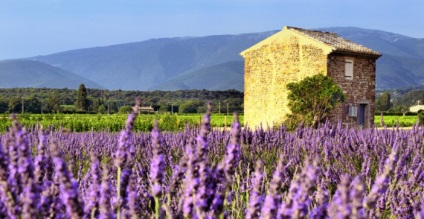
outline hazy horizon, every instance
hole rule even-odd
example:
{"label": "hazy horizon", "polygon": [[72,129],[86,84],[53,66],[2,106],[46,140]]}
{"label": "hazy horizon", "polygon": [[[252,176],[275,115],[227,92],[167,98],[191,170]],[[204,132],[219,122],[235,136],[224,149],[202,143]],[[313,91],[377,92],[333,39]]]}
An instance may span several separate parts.
{"label": "hazy horizon", "polygon": [[142,41],[154,38],[185,37],[193,37],[213,35],[251,33],[278,30],[287,25],[305,28],[346,27],[347,26],[386,31],[417,38],[424,38],[424,16],[424,2],[417,0],[406,2],[376,0],[374,1],[357,0],[344,2],[333,0],[312,1],[302,0],[298,1],[280,0],[206,0],[202,1],[194,0],[169,0],[157,1],[145,0],[141,1],[127,0],[118,1],[109,0],[75,1],[63,0],[0,0],[0,60],[20,58],[42,55],[77,49]]}

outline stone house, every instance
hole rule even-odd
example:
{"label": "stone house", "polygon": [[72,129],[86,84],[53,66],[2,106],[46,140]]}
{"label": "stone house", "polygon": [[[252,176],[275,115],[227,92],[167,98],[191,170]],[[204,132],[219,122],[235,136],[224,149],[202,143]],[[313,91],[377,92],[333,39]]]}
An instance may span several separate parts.
{"label": "stone house", "polygon": [[375,99],[375,81],[376,61],[382,54],[343,38],[334,33],[309,30],[286,26],[279,32],[240,53],[245,58],[244,91],[244,122],[251,127],[280,125],[286,118],[290,111],[287,105],[287,99],[288,91],[285,86],[291,82],[297,82],[308,76],[316,74],[322,74],[330,76],[342,89],[345,95],[345,102],[339,105],[332,111],[330,118],[333,122],[340,121],[348,127],[372,127],[374,123]]}

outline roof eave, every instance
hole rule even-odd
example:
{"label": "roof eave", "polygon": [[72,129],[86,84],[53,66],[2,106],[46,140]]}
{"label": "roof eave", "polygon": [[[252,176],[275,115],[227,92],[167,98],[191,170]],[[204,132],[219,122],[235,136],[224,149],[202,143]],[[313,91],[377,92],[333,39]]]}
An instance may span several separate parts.
{"label": "roof eave", "polygon": [[361,52],[345,51],[334,50],[328,55],[344,55],[360,57],[369,58],[377,59],[381,57],[383,55],[380,53],[365,53]]}

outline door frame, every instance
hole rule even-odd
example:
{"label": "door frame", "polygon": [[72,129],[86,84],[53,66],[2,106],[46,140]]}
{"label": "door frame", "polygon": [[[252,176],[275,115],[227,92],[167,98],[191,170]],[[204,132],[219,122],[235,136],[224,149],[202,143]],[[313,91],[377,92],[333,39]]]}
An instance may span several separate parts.
{"label": "door frame", "polygon": [[359,113],[361,106],[361,105],[365,105],[364,110],[364,124],[362,128],[369,128],[371,127],[370,120],[370,105],[369,101],[360,101],[357,103],[358,109],[357,125],[358,127],[360,126],[359,121],[360,120],[359,115],[360,117]]}

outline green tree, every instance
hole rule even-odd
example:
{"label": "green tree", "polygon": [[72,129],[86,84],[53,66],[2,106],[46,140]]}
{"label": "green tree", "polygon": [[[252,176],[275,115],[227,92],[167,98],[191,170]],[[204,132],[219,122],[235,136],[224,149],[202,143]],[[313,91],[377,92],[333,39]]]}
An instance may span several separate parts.
{"label": "green tree", "polygon": [[[243,99],[239,98],[227,98],[227,99],[220,103],[220,112],[223,113],[227,113],[227,109],[230,116],[232,113],[237,112],[243,112]],[[216,108],[218,107],[213,107]]]}
{"label": "green tree", "polygon": [[205,104],[201,101],[194,100],[190,101],[186,101],[179,105],[179,113],[197,113],[202,110],[202,108],[204,105]]}
{"label": "green tree", "polygon": [[419,125],[424,125],[424,110],[419,110],[417,114]]}
{"label": "green tree", "polygon": [[106,107],[104,105],[100,105],[97,110],[98,113],[101,114],[105,114],[106,112]]}
{"label": "green tree", "polygon": [[382,112],[389,110],[391,106],[390,97],[390,93],[386,92],[381,93],[383,94],[378,95],[375,102],[376,110]]}
{"label": "green tree", "polygon": [[131,106],[122,106],[120,107],[119,108],[119,113],[123,114],[127,114],[131,113],[133,109],[132,108]]}
{"label": "green tree", "polygon": [[342,89],[335,83],[334,83],[330,77],[319,74],[309,77],[307,77],[299,82],[295,82],[287,84],[287,88],[289,91],[288,98],[289,102],[288,105],[294,117],[302,119],[306,124],[315,126],[319,123],[324,121],[325,118],[329,116],[330,111],[336,106],[336,104],[344,101],[344,97]]}
{"label": "green tree", "polygon": [[39,101],[37,97],[32,96],[28,98],[25,98],[24,101],[24,108],[25,112],[36,113],[41,113],[41,109],[42,105],[40,101]]}
{"label": "green tree", "polygon": [[76,109],[82,111],[87,111],[89,107],[89,101],[87,97],[88,93],[87,94],[87,90],[84,84],[81,84],[77,92],[77,96],[75,104]]}
{"label": "green tree", "polygon": [[106,105],[107,105],[107,112],[110,113],[114,113],[118,112],[119,109],[116,101],[108,101]]}
{"label": "green tree", "polygon": [[20,113],[22,110],[22,99],[18,97],[11,97],[10,99],[9,97],[8,107],[8,111],[11,113]]}
{"label": "green tree", "polygon": [[59,112],[60,108],[60,99],[56,92],[51,92],[48,97],[47,102],[47,111],[52,112]]}
{"label": "green tree", "polygon": [[104,101],[103,98],[91,98],[90,102],[92,103],[91,105],[93,113],[94,112],[99,112],[99,109],[102,105],[105,110],[106,112],[106,109],[104,105]]}
{"label": "green tree", "polygon": [[0,113],[6,113],[8,110],[8,104],[6,100],[0,99]]}

